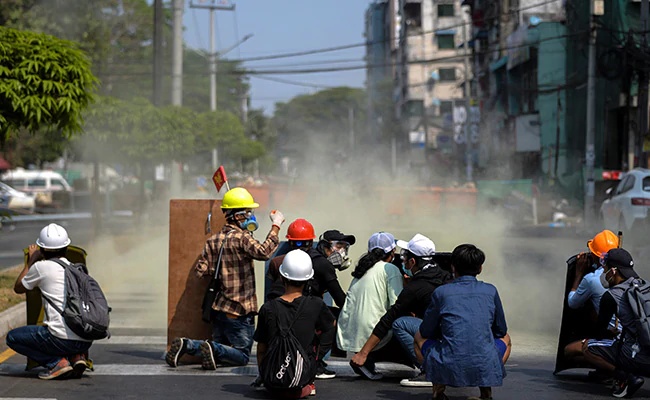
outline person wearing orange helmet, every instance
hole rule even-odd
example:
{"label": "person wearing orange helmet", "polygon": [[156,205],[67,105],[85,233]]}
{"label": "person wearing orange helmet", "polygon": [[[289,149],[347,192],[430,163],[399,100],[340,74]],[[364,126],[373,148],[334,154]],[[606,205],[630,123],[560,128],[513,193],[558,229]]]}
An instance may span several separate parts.
{"label": "person wearing orange helmet", "polygon": [[619,247],[619,239],[616,234],[608,230],[604,230],[587,242],[590,252],[577,254],[576,265],[576,272],[573,284],[570,292],[568,296],[568,306],[574,309],[577,309],[584,306],[587,301],[591,302],[597,314],[599,310],[600,300],[606,289],[600,284],[600,276],[603,272],[603,268],[600,264],[600,257],[611,249]]}
{"label": "person wearing orange helmet", "polygon": [[[601,276],[603,272],[603,267],[601,261],[601,257],[606,254],[612,249],[619,247],[619,239],[617,235],[608,230],[604,230],[596,235],[593,239],[588,241],[587,244],[589,251],[578,254],[567,261],[568,265],[575,264],[575,276],[567,300],[567,305],[572,309],[581,309],[585,306],[594,310],[592,311],[588,309],[584,311],[592,313],[589,319],[594,323],[596,317],[600,312],[600,307],[601,299],[607,289],[601,284]],[[575,341],[567,345],[564,349],[564,356],[568,359],[579,361],[583,357],[582,346],[582,341]],[[617,329],[616,321],[614,318],[611,324],[613,329]]]}

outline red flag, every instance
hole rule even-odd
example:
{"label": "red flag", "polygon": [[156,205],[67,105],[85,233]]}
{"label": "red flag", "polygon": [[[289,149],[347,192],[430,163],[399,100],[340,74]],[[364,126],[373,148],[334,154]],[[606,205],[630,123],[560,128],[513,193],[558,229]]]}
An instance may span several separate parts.
{"label": "red flag", "polygon": [[227,183],[227,179],[224,167],[220,166],[219,168],[214,174],[212,178],[214,183],[217,190],[218,191],[220,191],[223,186],[223,185]]}

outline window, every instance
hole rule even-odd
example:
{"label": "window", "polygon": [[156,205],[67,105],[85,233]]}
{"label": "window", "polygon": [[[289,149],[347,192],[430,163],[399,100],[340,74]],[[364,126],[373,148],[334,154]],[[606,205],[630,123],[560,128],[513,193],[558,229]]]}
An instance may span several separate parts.
{"label": "window", "polygon": [[624,193],[630,190],[634,187],[635,181],[635,177],[632,175],[628,175],[619,185],[616,192],[616,196]]}
{"label": "window", "polygon": [[65,184],[59,179],[52,179],[51,183],[53,189],[57,189],[64,190],[65,188]]}
{"label": "window", "polygon": [[47,183],[45,179],[29,179],[27,183],[27,186],[31,188],[45,188],[47,185]]}
{"label": "window", "polygon": [[407,104],[407,111],[409,116],[413,117],[418,116],[422,116],[423,112],[423,101],[421,100],[410,100]]}
{"label": "window", "polygon": [[455,35],[451,34],[439,34],[435,37],[437,37],[437,41],[438,49],[455,49]]}
{"label": "window", "polygon": [[25,184],[25,181],[21,179],[12,179],[4,181],[6,184],[14,188],[20,189],[24,188]]}
{"label": "window", "polygon": [[439,108],[440,110],[440,115],[450,114],[453,113],[453,101],[441,101]]}
{"label": "window", "polygon": [[441,82],[455,82],[456,80],[456,72],[455,68],[440,68],[439,71],[439,77]]}
{"label": "window", "polygon": [[454,17],[455,13],[454,12],[454,4],[439,4],[437,8],[438,12],[438,17]]}
{"label": "window", "polygon": [[650,191],[650,177],[645,177],[642,182],[642,189],[645,191]]}

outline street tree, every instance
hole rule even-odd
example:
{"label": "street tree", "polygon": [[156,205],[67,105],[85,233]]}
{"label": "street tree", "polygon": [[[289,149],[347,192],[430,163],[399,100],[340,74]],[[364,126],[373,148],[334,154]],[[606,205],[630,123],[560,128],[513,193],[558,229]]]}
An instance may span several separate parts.
{"label": "street tree", "polygon": [[43,34],[38,34],[0,27],[0,145],[3,145],[8,136],[22,128],[34,134],[42,129],[53,129],[66,134],[76,133],[82,130],[82,112],[92,101],[96,80],[91,72],[89,61],[74,43]]}

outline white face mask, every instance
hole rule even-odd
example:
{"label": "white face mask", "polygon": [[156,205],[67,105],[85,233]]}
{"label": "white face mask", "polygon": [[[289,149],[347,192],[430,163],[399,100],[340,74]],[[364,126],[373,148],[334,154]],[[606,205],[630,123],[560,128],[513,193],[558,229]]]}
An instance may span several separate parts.
{"label": "white face mask", "polygon": [[611,269],[611,270],[604,272],[600,275],[600,282],[603,287],[607,289],[608,288],[610,287],[610,284],[607,278],[607,274],[611,271],[615,271],[615,269]]}

